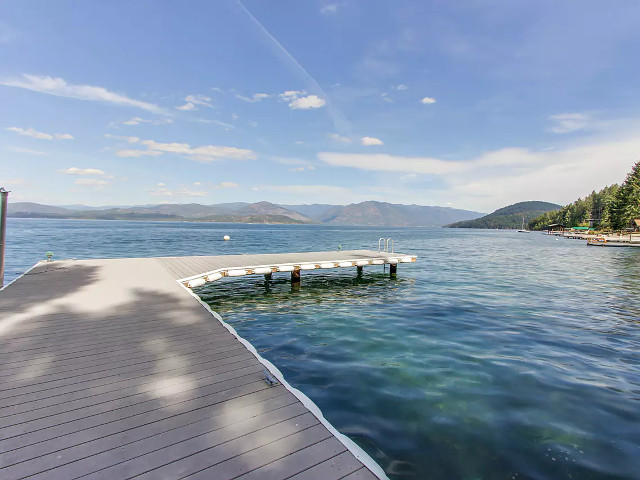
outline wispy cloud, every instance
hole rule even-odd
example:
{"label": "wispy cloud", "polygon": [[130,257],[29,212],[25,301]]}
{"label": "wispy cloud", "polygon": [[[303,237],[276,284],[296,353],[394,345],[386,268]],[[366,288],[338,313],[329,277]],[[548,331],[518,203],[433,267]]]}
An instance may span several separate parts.
{"label": "wispy cloud", "polygon": [[361,138],[361,145],[366,146],[379,146],[384,144],[384,142],[378,138],[366,136]]}
{"label": "wispy cloud", "polygon": [[82,100],[102,102],[107,103],[138,108],[157,114],[166,114],[165,110],[157,105],[151,103],[133,99],[125,95],[109,91],[103,87],[88,85],[76,85],[67,83],[64,79],[46,76],[42,76],[23,74],[21,78],[8,79],[0,80],[0,85],[21,88],[45,94],[68,98],[73,98]]}
{"label": "wispy cloud", "polygon": [[208,191],[198,190],[193,190],[187,187],[181,187],[173,190],[165,187],[164,184],[158,183],[159,187],[148,191],[149,195],[153,196],[162,197],[203,197],[208,195]]}
{"label": "wispy cloud", "polygon": [[[597,189],[623,180],[626,173],[637,159],[640,148],[640,130],[634,129],[623,133],[617,132],[609,137],[593,138],[554,149],[502,148],[461,160],[448,160],[432,157],[414,157],[380,154],[361,154],[328,152],[318,153],[318,159],[331,166],[355,168],[361,170],[399,173],[399,178],[407,174],[429,175],[425,178],[437,178],[442,187],[429,191],[427,198],[407,189],[401,196],[406,201],[415,202],[417,198],[437,204],[444,204],[454,198],[457,207],[488,211],[515,201],[540,198],[559,203],[567,203],[588,193],[593,188]],[[409,179],[416,180],[416,176],[412,175]]]}
{"label": "wispy cloud", "polygon": [[221,182],[212,186],[211,188],[216,189],[221,189],[238,188],[239,186],[240,185],[234,182],[230,182],[226,181],[228,182]]}
{"label": "wispy cloud", "polygon": [[113,139],[122,140],[130,144],[136,143],[140,141],[140,138],[136,136],[124,136],[108,134],[104,134],[105,139],[106,138]]}
{"label": "wispy cloud", "polygon": [[446,161],[435,158],[425,157],[415,157],[397,156],[385,154],[366,154],[326,152],[322,152],[317,155],[320,160],[329,165],[341,167],[349,167],[364,170],[406,172],[411,172],[427,174],[434,174],[438,175],[448,173],[452,173],[461,171],[463,167],[457,162]]}
{"label": "wispy cloud", "polygon": [[257,158],[255,153],[251,150],[226,146],[208,145],[193,147],[186,143],[169,143],[157,142],[153,140],[140,140],[135,137],[129,137],[136,140],[130,143],[139,143],[147,149],[132,149],[118,150],[115,152],[117,156],[124,157],[157,156],[167,153],[180,155],[193,160],[207,163],[223,159],[246,160]]}
{"label": "wispy cloud", "polygon": [[407,85],[401,84],[395,85],[397,86],[391,87],[395,90],[400,91],[404,91],[408,89]]}
{"label": "wispy cloud", "polygon": [[9,148],[11,149],[9,150],[19,153],[35,155],[44,156],[49,155],[46,153],[41,151],[20,147],[14,146]]}
{"label": "wispy cloud", "polygon": [[555,133],[559,134],[570,133],[576,131],[583,130],[589,127],[592,122],[592,119],[590,115],[581,113],[565,113],[563,114],[552,115],[549,117],[554,124],[550,130]]}
{"label": "wispy cloud", "polygon": [[352,143],[352,140],[348,137],[340,135],[336,133],[332,133],[328,135],[331,139],[337,142],[348,144]]}
{"label": "wispy cloud", "polygon": [[192,95],[187,95],[184,99],[186,103],[183,105],[175,107],[180,110],[186,111],[195,110],[197,109],[197,105],[211,108],[214,106],[209,102],[211,102],[211,98],[207,96],[199,94]]}
{"label": "wispy cloud", "polygon": [[436,99],[431,97],[425,97],[420,100],[420,103],[425,104],[432,104],[436,103]]}
{"label": "wispy cloud", "polygon": [[138,117],[133,117],[126,121],[122,122],[123,125],[134,126],[132,125],[147,124],[158,125],[169,124],[173,124],[173,119],[167,118],[156,120],[151,120],[145,119]]}
{"label": "wispy cloud", "polygon": [[92,176],[106,176],[105,172],[99,169],[87,168],[83,169],[75,167],[70,167],[58,172],[68,175]]}
{"label": "wispy cloud", "polygon": [[52,139],[67,140],[71,140],[75,138],[68,133],[60,134],[50,134],[42,132],[37,131],[33,128],[29,128],[25,129],[20,127],[8,127],[5,129],[14,132],[20,135],[27,136],[39,139],[54,140]]}
{"label": "wispy cloud", "polygon": [[320,8],[320,13],[326,15],[335,14],[342,5],[343,4],[337,3],[330,3],[325,5]]}
{"label": "wispy cloud", "polygon": [[190,102],[188,102],[183,105],[179,106],[176,106],[176,109],[184,111],[188,111],[195,110],[196,108],[194,104]]}
{"label": "wispy cloud", "polygon": [[194,94],[196,95],[189,95],[185,97],[185,101],[191,103],[198,105],[206,106],[209,107],[213,107],[213,105],[209,102],[211,102],[211,98],[207,96],[199,94]]}
{"label": "wispy cloud", "polygon": [[238,94],[237,93],[236,97],[246,102],[250,102],[252,103],[259,102],[270,97],[271,97],[271,95],[264,93],[256,93],[249,97]]}
{"label": "wispy cloud", "polygon": [[100,187],[107,185],[109,182],[105,180],[88,178],[79,178],[81,179],[76,179],[74,183],[78,185]]}

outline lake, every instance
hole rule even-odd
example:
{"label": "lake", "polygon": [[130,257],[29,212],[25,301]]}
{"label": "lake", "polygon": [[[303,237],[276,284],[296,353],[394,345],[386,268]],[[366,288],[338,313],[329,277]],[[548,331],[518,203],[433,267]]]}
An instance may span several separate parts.
{"label": "lake", "polygon": [[[398,279],[391,280],[381,267],[367,267],[360,280],[351,269],[302,273],[302,290],[292,293],[287,274],[276,274],[268,285],[260,276],[226,280],[204,286],[197,292],[284,374],[288,381],[311,398],[336,428],[353,439],[383,466],[390,478],[534,479],[553,478],[591,479],[638,478],[640,459],[640,249],[588,247],[581,241],[507,231],[272,225],[9,219],[5,284],[26,270],[50,249],[55,258],[101,258],[252,253],[377,248],[378,237],[393,237],[397,251],[418,255],[418,263],[398,265]],[[232,241],[220,240],[227,233]]]}

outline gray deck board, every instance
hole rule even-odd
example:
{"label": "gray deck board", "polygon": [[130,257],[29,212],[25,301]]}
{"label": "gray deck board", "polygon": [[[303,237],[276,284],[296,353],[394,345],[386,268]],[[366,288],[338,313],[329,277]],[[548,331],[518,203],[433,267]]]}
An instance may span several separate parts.
{"label": "gray deck board", "polygon": [[272,255],[61,261],[40,264],[0,293],[0,479],[83,477],[117,479],[137,475],[150,478],[179,478],[190,474],[197,478],[232,478],[242,475],[249,477],[284,478],[316,469],[340,458],[356,472],[371,472],[284,386],[270,386],[264,381],[263,364],[175,280],[224,268],[236,268],[278,263],[335,261],[379,257],[375,252],[357,251]]}

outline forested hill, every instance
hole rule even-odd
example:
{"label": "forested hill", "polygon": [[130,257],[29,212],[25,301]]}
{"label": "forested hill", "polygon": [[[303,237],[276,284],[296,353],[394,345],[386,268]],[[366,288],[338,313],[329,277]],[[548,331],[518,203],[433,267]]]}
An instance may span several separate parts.
{"label": "forested hill", "polygon": [[546,212],[560,209],[561,205],[540,201],[526,201],[521,202],[501,208],[488,215],[472,220],[463,221],[445,225],[445,228],[465,228],[488,229],[518,229],[522,227],[523,216],[526,223]]}
{"label": "forested hill", "polygon": [[603,230],[622,230],[633,226],[633,221],[640,217],[640,162],[637,162],[632,168],[622,185],[615,184],[604,188],[598,192],[594,191],[583,199],[581,198],[557,211],[547,212],[532,220],[529,224],[529,228],[539,230],[545,229],[549,224],[558,223],[571,227],[576,226],[589,226],[589,219],[593,219],[594,227]]}

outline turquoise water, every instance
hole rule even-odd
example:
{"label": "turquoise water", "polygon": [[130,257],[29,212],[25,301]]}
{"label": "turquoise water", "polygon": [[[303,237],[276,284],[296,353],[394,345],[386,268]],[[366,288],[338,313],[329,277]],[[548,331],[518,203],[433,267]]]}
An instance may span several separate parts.
{"label": "turquoise water", "polygon": [[[355,440],[383,466],[391,478],[477,479],[580,478],[592,479],[639,478],[640,466],[640,250],[586,247],[583,242],[515,232],[430,229],[391,229],[306,226],[224,225],[176,223],[34,220],[10,219],[7,267],[9,280],[52,249],[56,258],[110,257],[273,252],[363,248],[376,248],[379,236],[394,237],[397,250],[418,255],[418,264],[398,265],[398,280],[390,280],[380,267],[368,267],[361,280],[349,269],[303,273],[301,292],[292,292],[286,274],[276,275],[268,285],[259,276],[223,281],[203,287],[198,293],[267,358],[277,365],[288,380],[315,401],[335,427]],[[224,233],[232,236],[232,242],[219,241]]]}

